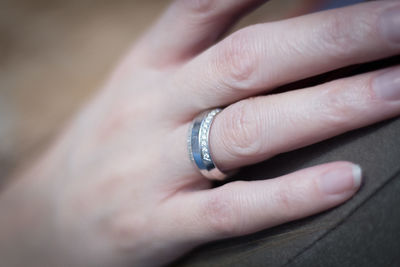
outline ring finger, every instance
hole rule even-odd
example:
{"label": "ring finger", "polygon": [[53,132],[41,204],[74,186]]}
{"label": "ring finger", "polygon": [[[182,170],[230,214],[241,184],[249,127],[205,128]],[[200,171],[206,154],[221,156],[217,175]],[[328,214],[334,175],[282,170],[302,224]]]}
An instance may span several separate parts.
{"label": "ring finger", "polygon": [[[277,154],[303,147],[348,131],[374,123],[400,114],[400,67],[388,69],[338,80],[314,87],[290,92],[247,99],[231,105],[218,114],[215,118],[210,131],[210,147],[213,160],[220,169],[227,171],[264,160]],[[188,125],[181,130],[181,135],[186,134]]]}

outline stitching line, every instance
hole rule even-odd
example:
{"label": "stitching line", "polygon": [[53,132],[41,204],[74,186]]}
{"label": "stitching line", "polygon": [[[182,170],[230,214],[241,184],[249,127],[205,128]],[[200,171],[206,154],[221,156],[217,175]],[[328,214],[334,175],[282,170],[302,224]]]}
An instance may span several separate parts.
{"label": "stitching line", "polygon": [[400,169],[398,169],[393,175],[375,190],[367,197],[357,206],[351,211],[339,222],[333,227],[323,234],[309,245],[295,255],[286,262],[286,263],[280,266],[284,267],[287,266],[292,263],[300,256],[307,251],[312,248],[315,244],[326,236],[333,231],[342,225],[346,220],[348,218],[354,214],[357,211],[377,193],[380,191],[385,187],[392,181],[399,176],[400,176]]}

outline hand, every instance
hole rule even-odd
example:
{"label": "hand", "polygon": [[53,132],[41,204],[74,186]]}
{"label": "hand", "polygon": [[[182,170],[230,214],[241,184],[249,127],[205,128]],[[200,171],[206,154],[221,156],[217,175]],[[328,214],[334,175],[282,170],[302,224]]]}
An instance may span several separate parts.
{"label": "hand", "polygon": [[179,0],[174,2],[154,27],[136,44],[105,86],[78,116],[46,154],[0,195],[0,210],[9,216],[0,220],[0,253],[2,260],[12,266],[155,266],[169,262],[202,243],[213,240],[246,234],[316,213],[344,202],[356,192],[361,182],[360,168],[349,162],[335,162],[313,167],[273,179],[249,182],[237,181],[212,189],[209,181],[203,177],[189,160],[186,144],[188,128],[195,115],[209,108],[227,106],[215,119],[210,134],[210,145],[213,158],[219,168],[228,171],[267,159],[275,155],[314,143],[400,114],[400,69],[396,67],[334,81],[310,88],[265,96],[249,97],[268,92],[279,86],[346,66],[370,61],[398,54],[400,50],[400,3],[396,1],[381,1],[313,14],[287,20],[251,26],[232,34],[220,42],[215,42],[238,16],[262,2],[253,0],[209,1]]}

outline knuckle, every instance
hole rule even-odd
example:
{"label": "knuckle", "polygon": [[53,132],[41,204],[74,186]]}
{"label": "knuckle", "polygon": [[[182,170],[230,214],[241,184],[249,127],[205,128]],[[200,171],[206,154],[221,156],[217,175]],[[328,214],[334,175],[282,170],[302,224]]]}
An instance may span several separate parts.
{"label": "knuckle", "polygon": [[237,210],[231,201],[232,199],[228,192],[220,190],[214,192],[214,194],[207,198],[203,206],[203,211],[201,214],[207,228],[211,230],[211,232],[221,236],[232,236],[238,234],[240,230],[237,223],[238,214]]}
{"label": "knuckle", "polygon": [[351,121],[351,117],[352,118],[357,106],[354,100],[354,94],[351,92],[344,92],[341,87],[342,83],[338,81],[335,87],[329,88],[321,93],[322,98],[319,98],[319,105],[317,105],[320,113],[325,123],[331,127],[338,129],[346,128]]}
{"label": "knuckle", "polygon": [[169,97],[166,91],[154,91],[150,90],[148,91],[130,91],[122,93],[123,97],[118,96],[112,99],[112,101],[109,105],[105,107],[106,112],[105,117],[102,123],[109,126],[119,126],[115,128],[119,128],[127,126],[132,125],[132,118],[138,118],[146,114],[149,115],[153,115],[157,113],[155,112],[149,111],[148,104],[150,102],[157,106],[165,105],[165,99]]}
{"label": "knuckle", "polygon": [[375,9],[365,8],[359,11],[355,17],[353,10],[343,10],[332,13],[324,22],[319,29],[318,34],[318,40],[320,47],[325,50],[328,56],[344,60],[350,59],[358,56],[358,54],[363,52],[363,43],[369,40],[374,40],[376,33],[375,19],[377,16]]}
{"label": "knuckle", "polygon": [[216,61],[217,69],[223,73],[222,77],[225,79],[225,83],[234,88],[248,88],[252,80],[252,78],[256,70],[258,62],[254,43],[251,41],[252,31],[248,28],[237,31],[223,41],[221,45],[217,46],[215,59]]}
{"label": "knuckle", "polygon": [[[99,123],[96,135],[95,141],[101,144],[103,144],[109,140],[111,140],[120,134],[121,132],[130,128],[132,124],[132,118],[145,114],[146,110],[143,104],[133,105],[128,105],[123,101],[116,101],[116,103],[113,103],[107,114],[103,120]],[[147,101],[143,101],[144,104]]]}
{"label": "knuckle", "polygon": [[292,219],[295,214],[299,214],[299,210],[303,205],[303,203],[307,203],[312,193],[310,190],[309,183],[305,184],[297,181],[288,181],[283,184],[274,190],[271,190],[270,196],[269,196],[271,204],[274,208],[275,215],[279,218]]}
{"label": "knuckle", "polygon": [[183,5],[189,10],[194,13],[205,14],[203,13],[208,13],[214,9],[215,1],[216,0],[182,0]]}
{"label": "knuckle", "polygon": [[107,225],[103,225],[107,239],[111,241],[114,246],[119,250],[124,251],[133,251],[138,248],[136,247],[139,242],[140,238],[144,238],[143,233],[146,232],[147,227],[148,223],[146,218],[138,216],[117,216],[109,222],[108,221]]}
{"label": "knuckle", "polygon": [[224,140],[225,149],[234,156],[239,157],[251,156],[260,153],[262,149],[262,138],[260,138],[261,132],[261,124],[257,120],[256,104],[254,99],[247,99],[239,102],[227,109],[224,117],[221,123],[222,140]]}
{"label": "knuckle", "polygon": [[288,188],[282,188],[279,190],[274,192],[276,193],[273,196],[274,201],[279,208],[280,206],[280,210],[281,210],[286,213],[292,210],[292,201],[290,201],[291,196],[290,195]]}

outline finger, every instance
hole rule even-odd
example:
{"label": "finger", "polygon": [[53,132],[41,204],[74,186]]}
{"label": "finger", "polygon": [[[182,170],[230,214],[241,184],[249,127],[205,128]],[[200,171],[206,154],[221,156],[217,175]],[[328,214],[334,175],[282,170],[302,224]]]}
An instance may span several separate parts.
{"label": "finger", "polygon": [[298,171],[278,178],[261,181],[243,182],[233,182],[217,188],[179,196],[175,201],[176,209],[181,211],[175,219],[180,221],[181,232],[195,240],[206,241],[247,234],[311,215],[333,207],[342,203],[351,197],[359,189],[361,182],[361,168],[349,162],[335,162]]}
{"label": "finger", "polygon": [[396,1],[378,1],[339,9],[322,12],[278,22],[257,25],[238,31],[190,62],[175,76],[172,88],[187,101],[180,103],[180,112],[188,116],[211,107],[222,106],[261,92],[270,90],[278,86],[353,64],[371,61],[400,53],[400,3]]}
{"label": "finger", "polygon": [[178,62],[192,56],[215,42],[219,36],[223,33],[242,15],[253,8],[267,1],[267,0],[186,0],[179,0],[174,2],[171,6],[149,33],[141,40],[139,52],[146,57],[148,62],[158,65],[164,65]]}
{"label": "finger", "polygon": [[400,67],[389,69],[338,80],[314,87],[306,89],[248,99],[233,104],[217,115],[210,131],[210,145],[212,157],[217,166],[224,170],[230,170],[242,166],[262,161],[275,155],[309,145],[354,129],[368,125],[400,114]]}

